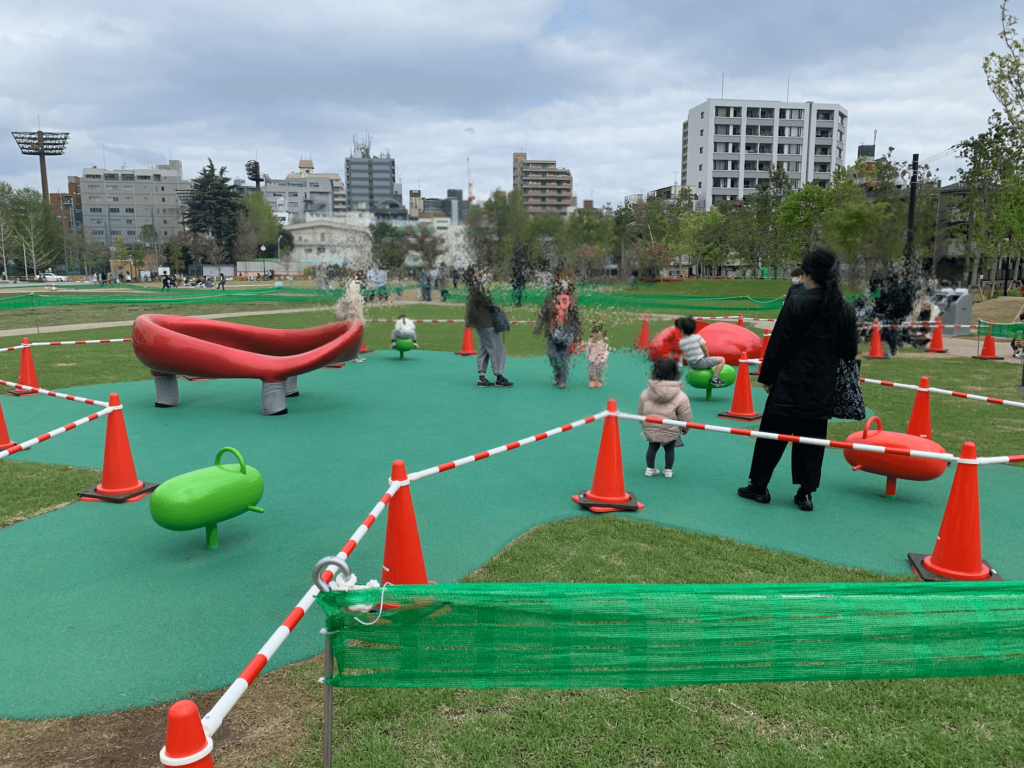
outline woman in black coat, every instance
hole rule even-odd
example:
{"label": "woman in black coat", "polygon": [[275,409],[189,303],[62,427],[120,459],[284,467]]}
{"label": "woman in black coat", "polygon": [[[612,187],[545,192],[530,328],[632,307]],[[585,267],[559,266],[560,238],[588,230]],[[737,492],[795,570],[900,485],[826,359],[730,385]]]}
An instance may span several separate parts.
{"label": "woman in black coat", "polygon": [[[826,439],[828,421],[833,415],[837,359],[854,360],[857,353],[856,325],[852,308],[843,298],[838,286],[838,262],[833,253],[816,249],[804,258],[802,265],[808,290],[794,294],[785,302],[771,334],[758,379],[769,393],[759,431]],[[787,442],[757,439],[754,448],[748,486],[738,490],[739,496],[763,503],[770,503],[769,481],[785,450]],[[811,495],[820,484],[824,447],[793,443],[792,457],[792,482],[800,487],[793,501],[802,509],[813,510]]]}

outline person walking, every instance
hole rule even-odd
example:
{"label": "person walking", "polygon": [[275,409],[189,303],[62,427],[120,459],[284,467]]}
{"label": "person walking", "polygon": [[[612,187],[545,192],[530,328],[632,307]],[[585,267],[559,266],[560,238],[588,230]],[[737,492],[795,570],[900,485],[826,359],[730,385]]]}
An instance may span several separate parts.
{"label": "person walking", "polygon": [[573,347],[580,339],[580,321],[577,301],[572,280],[568,275],[558,275],[543,303],[533,330],[534,334],[544,334],[547,342],[546,351],[553,370],[553,385],[563,389],[567,386],[567,380]]}
{"label": "person walking", "polygon": [[[471,266],[466,272],[465,279],[468,289],[466,304],[466,326],[475,328],[479,338],[479,349],[477,354],[479,379],[477,383],[477,387],[512,387],[513,383],[503,376],[506,359],[506,351],[500,335],[494,328],[491,312],[493,301],[480,276]],[[492,383],[486,376],[488,362],[497,380]]]}
{"label": "person walking", "polygon": [[432,285],[429,273],[426,269],[420,271],[419,282],[422,293],[422,300],[429,303],[432,299]]}
{"label": "person walking", "polygon": [[[836,360],[853,361],[857,353],[856,325],[852,308],[843,298],[838,285],[838,261],[831,251],[819,249],[807,254],[802,263],[806,291],[795,293],[784,303],[765,353],[758,379],[768,394],[759,431],[826,439],[828,420],[833,416],[836,382]],[[739,496],[766,504],[771,500],[768,486],[775,468],[785,452],[786,442],[758,438],[755,443],[749,474],[749,485],[738,490]],[[812,495],[820,485],[824,447],[794,443],[791,458],[793,484],[799,486],[793,502],[804,511],[813,511]]]}

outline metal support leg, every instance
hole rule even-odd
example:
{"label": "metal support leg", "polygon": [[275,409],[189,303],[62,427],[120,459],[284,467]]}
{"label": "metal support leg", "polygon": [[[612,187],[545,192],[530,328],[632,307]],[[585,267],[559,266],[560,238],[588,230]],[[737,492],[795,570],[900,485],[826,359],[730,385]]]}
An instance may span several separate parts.
{"label": "metal support leg", "polygon": [[325,660],[324,683],[324,714],[323,719],[324,723],[323,738],[323,768],[331,768],[332,760],[332,698],[333,686],[326,681],[334,675],[334,662],[330,640],[330,636],[325,631]]}
{"label": "metal support leg", "polygon": [[285,382],[264,382],[262,385],[261,402],[264,415],[278,415],[287,413],[287,408],[285,402]]}
{"label": "metal support leg", "polygon": [[156,407],[176,407],[179,403],[179,393],[177,376],[165,374],[154,374],[154,379],[156,391]]}
{"label": "metal support leg", "polygon": [[299,391],[297,381],[297,376],[293,376],[287,377],[285,381],[285,398],[299,396]]}

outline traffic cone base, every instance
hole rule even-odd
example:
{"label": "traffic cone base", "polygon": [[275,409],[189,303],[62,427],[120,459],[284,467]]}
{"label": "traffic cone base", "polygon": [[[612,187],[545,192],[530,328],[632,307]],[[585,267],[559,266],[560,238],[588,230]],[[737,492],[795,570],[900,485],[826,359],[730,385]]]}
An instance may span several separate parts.
{"label": "traffic cone base", "polygon": [[0,407],[0,450],[6,450],[16,445],[16,443],[10,439],[6,425],[2,407]]}
{"label": "traffic cone base", "polygon": [[474,349],[472,331],[471,327],[466,327],[464,330],[462,345],[461,349],[454,353],[458,356],[476,356],[478,352]]}
{"label": "traffic cone base", "polygon": [[[107,425],[104,449],[103,471],[101,483],[78,494],[82,499],[121,503],[138,499],[154,490],[159,484],[142,482],[137,477],[122,410],[115,410],[107,415]],[[121,405],[117,393],[112,393],[109,401],[111,406]]]}
{"label": "traffic cone base", "polygon": [[882,345],[879,326],[877,320],[873,322],[869,352],[866,357],[869,359],[884,359],[885,355],[882,349]]}
{"label": "traffic cone base", "polygon": [[720,418],[744,421],[756,421],[762,416],[755,411],[752,401],[752,392],[748,374],[749,366],[745,353],[741,353],[732,403],[729,411],[718,414]]}
{"label": "traffic cone base", "polygon": [[618,425],[616,400],[608,400],[607,409],[610,413],[604,420],[595,471],[591,490],[572,496],[572,500],[588,511],[599,513],[618,511],[636,511],[643,508],[634,495],[624,489],[621,448]]}
{"label": "traffic cone base", "polygon": [[[396,585],[411,585],[428,583],[422,551],[409,485],[403,485],[396,492],[388,504],[388,508],[381,583],[390,583]],[[407,481],[407,476],[404,462],[397,460],[393,462],[391,481]]]}
{"label": "traffic cone base", "polygon": [[994,338],[988,333],[985,337],[980,355],[972,356],[973,359],[984,360],[1001,360],[1005,358],[996,354]]}
{"label": "traffic cone base", "polygon": [[365,340],[361,338],[361,346],[359,354],[368,354],[373,352],[374,350],[367,348],[365,344]]}
{"label": "traffic cone base", "polygon": [[[960,581],[960,579],[949,577],[930,571],[925,564],[930,557],[930,555],[919,553],[908,553],[908,559],[915,574],[920,580],[928,582],[943,582]],[[988,577],[975,580],[982,581],[1004,581],[1003,577],[996,572],[986,560],[982,559],[981,563],[988,571]]]}
{"label": "traffic cone base", "polygon": [[326,369],[340,369],[345,367],[345,363],[333,363],[322,367]]}

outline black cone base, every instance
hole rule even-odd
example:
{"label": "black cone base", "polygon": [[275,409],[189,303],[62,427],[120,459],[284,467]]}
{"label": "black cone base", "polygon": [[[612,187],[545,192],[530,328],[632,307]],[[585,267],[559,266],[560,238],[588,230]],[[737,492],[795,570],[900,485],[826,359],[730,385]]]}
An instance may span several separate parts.
{"label": "black cone base", "polygon": [[[922,560],[931,554],[908,553],[908,559],[915,573],[921,581],[932,582],[943,582],[966,581],[953,578],[938,574],[931,571],[926,568]],[[987,579],[975,580],[978,581],[1004,581],[1003,577],[997,573],[987,561],[983,559],[981,563],[990,569],[990,574]]]}
{"label": "black cone base", "polygon": [[121,494],[116,494],[110,495],[97,492],[97,486],[78,492],[78,495],[82,501],[98,501],[116,503],[122,503],[135,501],[151,493],[158,487],[159,483],[152,483],[144,482],[142,488]]}

